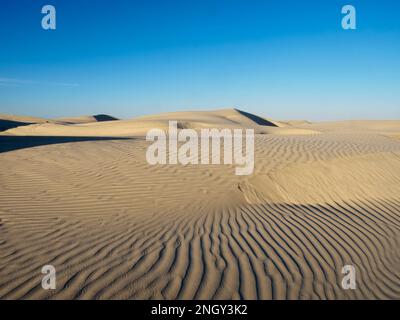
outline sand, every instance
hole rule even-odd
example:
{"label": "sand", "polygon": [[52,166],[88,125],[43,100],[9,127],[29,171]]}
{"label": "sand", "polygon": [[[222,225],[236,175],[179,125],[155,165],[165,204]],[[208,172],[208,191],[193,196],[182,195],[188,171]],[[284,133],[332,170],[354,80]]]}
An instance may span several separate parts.
{"label": "sand", "polygon": [[148,131],[152,128],[157,128],[168,131],[168,120],[177,120],[179,128],[201,129],[204,128],[226,128],[230,129],[239,128],[243,128],[254,129],[256,133],[261,134],[277,133],[280,134],[313,134],[317,133],[315,130],[307,128],[299,128],[292,126],[285,125],[252,115],[233,109],[224,109],[215,111],[181,112],[166,113],[157,115],[139,117],[131,120],[105,121],[93,121],[90,116],[67,118],[42,122],[38,122],[28,126],[20,126],[7,130],[7,134],[27,136],[66,136],[97,137],[101,136],[116,137],[145,136]]}
{"label": "sand", "polygon": [[[0,295],[2,299],[336,299],[400,299],[400,121],[359,121],[339,122],[273,121],[231,109],[214,111],[172,113],[142,117],[130,120],[96,121],[89,117],[80,117],[78,121],[55,120],[35,121],[0,132]],[[168,120],[177,120],[181,128],[252,128],[256,131],[255,148],[255,171],[251,176],[235,176],[232,165],[148,165],[144,156],[149,143],[143,136],[149,128],[167,128]],[[341,287],[342,267],[347,264],[355,265],[357,273],[357,290],[345,290]],[[43,290],[41,268],[49,263],[57,270],[57,290]]]}

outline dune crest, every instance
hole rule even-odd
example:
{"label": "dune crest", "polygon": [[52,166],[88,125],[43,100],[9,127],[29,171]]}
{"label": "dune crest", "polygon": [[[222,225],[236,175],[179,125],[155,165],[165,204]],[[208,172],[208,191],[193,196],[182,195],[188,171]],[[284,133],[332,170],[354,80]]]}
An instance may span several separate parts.
{"label": "dune crest", "polygon": [[177,121],[178,125],[181,129],[188,128],[198,130],[202,128],[254,129],[256,134],[282,134],[286,135],[293,134],[314,134],[318,131],[308,129],[285,126],[283,127],[277,122],[259,117],[236,109],[225,109],[213,111],[197,111],[175,112],[139,117],[129,120],[112,120],[116,118],[108,119],[114,121],[100,121],[96,120],[91,117],[65,118],[59,119],[45,123],[41,122],[26,126],[17,127],[6,131],[9,134],[17,135],[46,136],[144,136],[150,129],[157,128],[166,130],[169,121]]}

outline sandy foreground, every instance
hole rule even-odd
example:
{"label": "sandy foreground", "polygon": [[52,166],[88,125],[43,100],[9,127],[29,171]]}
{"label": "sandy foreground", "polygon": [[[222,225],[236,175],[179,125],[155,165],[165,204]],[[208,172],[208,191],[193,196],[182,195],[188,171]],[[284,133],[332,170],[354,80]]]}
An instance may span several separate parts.
{"label": "sandy foreground", "polygon": [[[331,299],[400,299],[400,121],[345,121],[341,122],[273,121],[232,109],[206,112],[183,112],[141,117],[130,120],[116,120],[102,116],[48,120],[29,117],[0,115],[0,261],[0,299]],[[167,120],[177,120],[180,128],[253,128],[256,132],[254,174],[247,176],[235,176],[233,165],[149,165],[146,160],[146,150],[149,145],[144,136],[150,128],[167,128]],[[357,290],[344,290],[341,285],[343,265],[355,265],[357,273]],[[57,289],[43,290],[41,267],[49,264],[57,270]]]}

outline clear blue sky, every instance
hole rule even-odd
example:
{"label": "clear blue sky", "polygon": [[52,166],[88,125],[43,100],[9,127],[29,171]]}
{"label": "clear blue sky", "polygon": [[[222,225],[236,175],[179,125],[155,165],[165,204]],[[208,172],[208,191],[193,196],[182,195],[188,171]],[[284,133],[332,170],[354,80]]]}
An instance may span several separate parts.
{"label": "clear blue sky", "polygon": [[[165,111],[210,109],[236,106],[244,110],[278,119],[301,119],[320,120],[343,119],[400,119],[400,1],[396,0],[298,0],[259,0],[79,0],[0,0],[0,113],[8,113],[52,117],[105,113],[124,118]],[[57,12],[57,30],[48,31],[41,29],[41,7],[46,4],[55,5]],[[353,4],[357,10],[357,30],[342,30],[341,25],[341,7],[346,4]]]}

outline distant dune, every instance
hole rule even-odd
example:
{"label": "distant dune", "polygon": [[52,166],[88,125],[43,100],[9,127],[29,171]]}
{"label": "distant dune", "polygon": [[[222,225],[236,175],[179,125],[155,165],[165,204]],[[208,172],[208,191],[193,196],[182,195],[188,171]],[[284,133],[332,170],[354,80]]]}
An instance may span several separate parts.
{"label": "distant dune", "polygon": [[62,118],[58,118],[55,120],[62,122],[70,124],[89,123],[94,122],[111,121],[118,120],[118,119],[108,115],[100,114],[99,115],[85,116],[76,117]]}
{"label": "distant dune", "polygon": [[[0,134],[0,299],[299,299],[400,299],[400,138],[400,121],[351,121],[333,122],[275,121],[234,109],[212,111],[181,112],[144,116],[129,120],[102,121],[89,117],[48,120],[25,117],[1,117],[2,121],[12,121],[24,124],[12,126]],[[180,128],[251,128],[255,130],[255,172],[249,176],[235,176],[232,165],[148,165],[145,156],[149,144],[143,137],[150,128],[167,129],[168,120],[177,120]],[[57,269],[57,290],[41,289],[41,266],[52,264]],[[357,290],[344,290],[341,285],[343,265],[355,265],[357,278]]]}
{"label": "distant dune", "polygon": [[0,114],[0,132],[4,131],[21,126],[24,126],[37,123],[44,123],[48,120],[44,119],[35,117],[23,116]]}
{"label": "distant dune", "polygon": [[[313,130],[293,127],[293,126],[282,125],[278,122],[266,119],[235,109],[225,109],[214,111],[195,111],[166,113],[140,117],[130,120],[117,120],[110,116],[102,115],[100,120],[95,117],[87,116],[82,117],[57,119],[46,122],[37,122],[31,125],[14,128],[7,130],[7,134],[17,135],[42,136],[144,136],[151,128],[159,128],[167,131],[169,119],[178,121],[178,126],[182,128],[200,129],[203,128],[245,128],[254,129],[256,133],[265,134],[271,133],[286,134],[308,134],[317,133]],[[105,121],[105,119],[115,121]]]}
{"label": "distant dune", "polygon": [[30,123],[44,123],[49,121],[49,120],[42,118],[27,116],[12,115],[6,114],[0,114],[0,119],[3,120],[8,120],[17,122]]}

